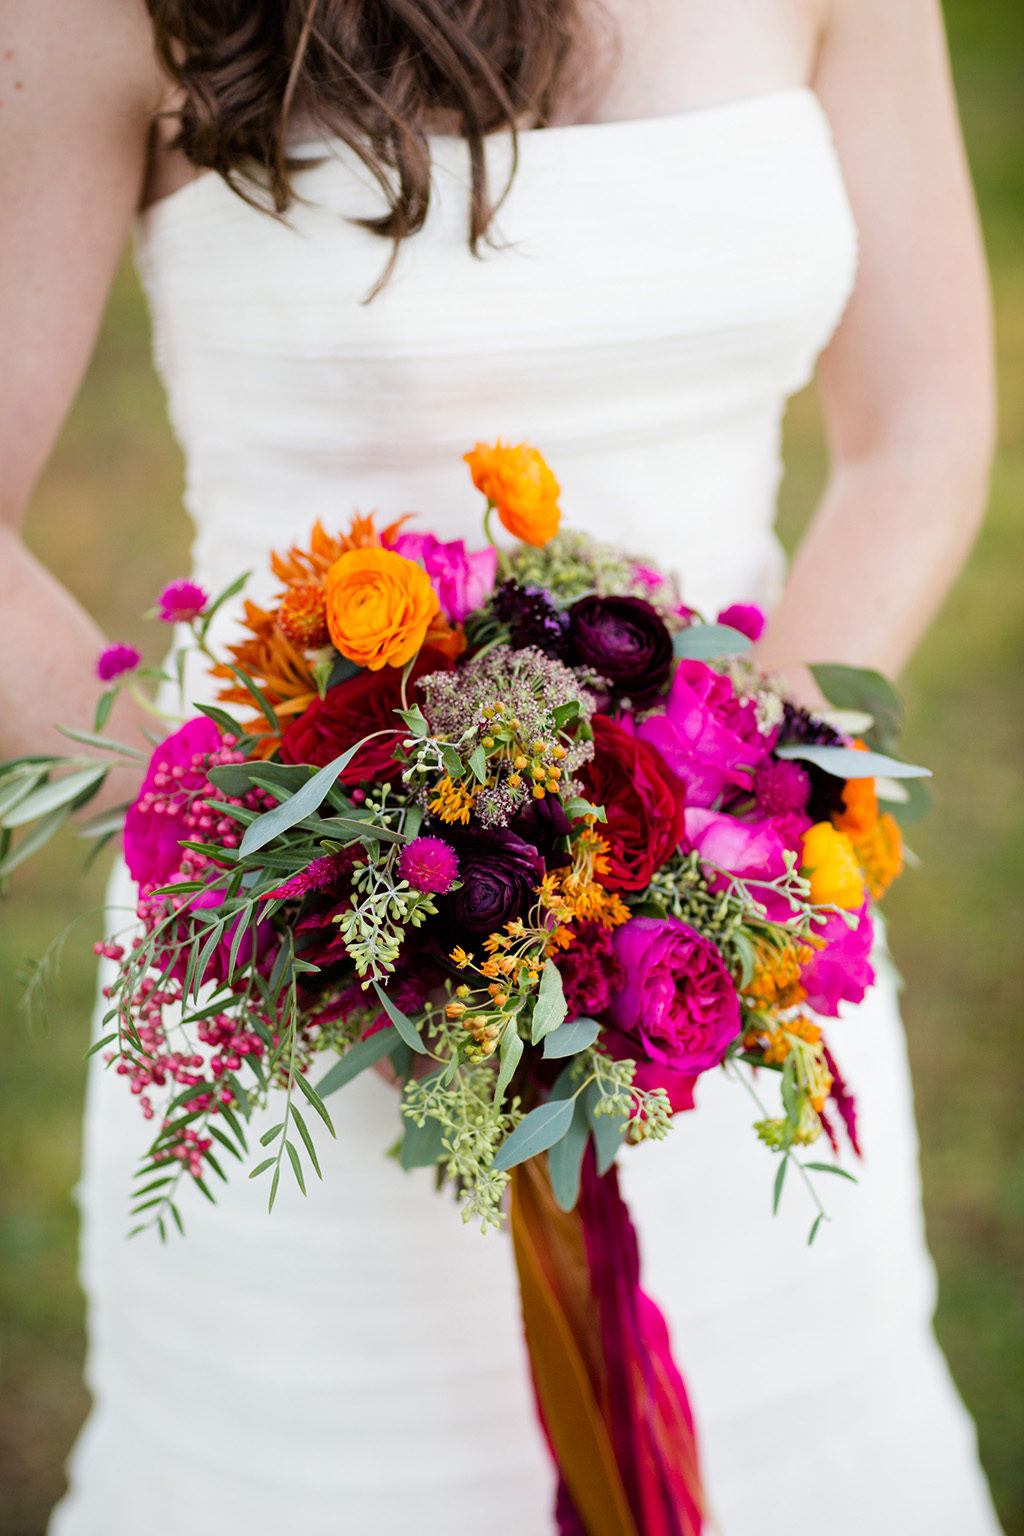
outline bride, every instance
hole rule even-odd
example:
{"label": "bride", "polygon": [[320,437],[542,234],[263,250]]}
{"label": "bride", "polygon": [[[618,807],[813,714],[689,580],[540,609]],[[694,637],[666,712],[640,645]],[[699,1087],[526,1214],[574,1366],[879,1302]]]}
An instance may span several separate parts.
{"label": "bride", "polygon": [[[811,700],[808,658],[899,669],[956,574],[982,510],[992,427],[989,321],[982,257],[934,0],[204,0],[5,0],[1,36],[0,333],[5,338],[0,445],[0,575],[7,663],[0,673],[2,755],[62,749],[50,722],[86,723],[101,636],[18,540],[18,522],[89,356],[108,283],[132,221],[173,422],[185,450],[197,578],[212,588],[323,521],[340,527],[354,507],[423,512],[442,537],[471,533],[477,505],[458,458],[477,438],[531,439],[556,467],[567,520],[675,566],[695,607],[755,599],[774,610],[760,653]],[[322,1185],[266,1214],[262,1187],[236,1180],[215,1212],[195,1201],[184,1242],[124,1241],[127,1182],[145,1127],[116,1078],[97,1069],[90,1090],[81,1199],[93,1410],[75,1452],[52,1536],[399,1536],[536,1536],[552,1529],[550,1472],[531,1409],[508,1244],[462,1227],[454,1205],[381,1156],[395,1133],[392,1089],[371,1075],[346,1090]],[[797,1192],[770,1218],[770,1168],[738,1089],[712,1076],[665,1146],[628,1153],[623,1177],[641,1235],[648,1286],[666,1311],[696,1410],[712,1512],[724,1536],[988,1536],[998,1530],[967,1421],[930,1330],[935,1283],[923,1240],[910,1086],[892,983],[885,981],[836,1028],[836,1049],[861,1100],[864,1161],[812,1250]],[[772,529],[781,413],[819,355],[833,466],[824,500],[786,580]]]}

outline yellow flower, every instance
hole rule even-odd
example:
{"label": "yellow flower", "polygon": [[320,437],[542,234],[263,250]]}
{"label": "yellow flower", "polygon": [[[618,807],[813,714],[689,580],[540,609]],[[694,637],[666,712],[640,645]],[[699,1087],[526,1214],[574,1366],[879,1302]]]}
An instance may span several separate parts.
{"label": "yellow flower", "polygon": [[326,615],[331,639],[340,653],[361,666],[377,671],[385,665],[402,667],[415,656],[423,644],[428,629],[440,606],[426,573],[414,562],[388,549],[364,548],[345,552],[327,571],[325,582]]}
{"label": "yellow flower", "polygon": [[845,832],[837,831],[830,823],[822,822],[814,825],[803,836],[802,872],[810,881],[810,900],[816,905],[831,905],[850,910],[858,909],[864,900],[863,882],[851,838]]}
{"label": "yellow flower", "polygon": [[525,443],[514,446],[505,445],[499,440],[493,447],[479,442],[465,458],[476,486],[496,508],[502,524],[515,537],[536,547],[542,547],[557,533],[560,519],[558,500],[560,489],[555,477],[539,452]]}
{"label": "yellow flower", "polygon": [[454,783],[447,774],[437,785],[430,803],[430,811],[448,824],[459,823],[468,825],[475,801],[476,791],[469,792],[462,783]]}

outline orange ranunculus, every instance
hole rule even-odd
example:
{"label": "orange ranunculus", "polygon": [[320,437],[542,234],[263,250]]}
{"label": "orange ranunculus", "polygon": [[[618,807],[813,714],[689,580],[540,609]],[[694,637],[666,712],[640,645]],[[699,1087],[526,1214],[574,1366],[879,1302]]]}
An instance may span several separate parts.
{"label": "orange ranunculus", "polygon": [[440,604],[425,572],[413,561],[383,548],[363,548],[347,551],[328,568],[325,581],[327,621],[332,642],[341,653],[355,663],[375,671],[387,664],[400,668],[417,653]]}
{"label": "orange ranunculus", "polygon": [[[843,810],[832,818],[837,828],[850,834],[854,841],[874,833],[878,820],[878,804],[874,778],[850,778],[846,783],[842,792]],[[865,743],[859,740],[854,742],[854,748],[859,751],[868,751]]]}
{"label": "orange ranunculus", "polygon": [[513,536],[530,545],[542,547],[558,532],[560,517],[558,504],[559,486],[552,472],[539,452],[525,443],[514,446],[503,445],[500,440],[494,446],[478,443],[465,458],[476,486],[496,508],[502,524]]}
{"label": "orange ranunculus", "polygon": [[864,875],[864,881],[873,900],[879,900],[903,868],[903,844],[899,827],[890,814],[884,813],[879,816],[873,828],[865,834],[854,838],[854,847]]}
{"label": "orange ranunculus", "polygon": [[828,822],[821,822],[812,826],[803,836],[802,873],[810,880],[810,900],[816,905],[831,905],[850,910],[857,910],[864,901],[863,881],[851,838],[847,833],[839,831]]}

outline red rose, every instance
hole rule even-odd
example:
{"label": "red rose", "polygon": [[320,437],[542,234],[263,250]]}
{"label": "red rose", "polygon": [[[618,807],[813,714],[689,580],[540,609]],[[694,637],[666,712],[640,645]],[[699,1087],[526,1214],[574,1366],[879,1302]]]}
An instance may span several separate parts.
{"label": "red rose", "polygon": [[[375,732],[386,731],[362,747],[339,777],[342,784],[351,786],[362,780],[397,779],[403,766],[392,757],[395,746],[407,733],[393,711],[402,707],[401,692],[402,669],[385,666],[378,671],[362,670],[355,676],[329,689],[324,699],[317,699],[287,727],[282,737],[280,756],[285,763],[325,766],[362,738]],[[407,695],[410,705],[420,700],[414,682],[424,674],[452,668],[451,659],[430,647],[423,647],[412,670]]]}
{"label": "red rose", "polygon": [[665,863],[684,835],[684,787],[670,771],[657,749],[637,738],[609,718],[600,715],[593,718],[595,756],[580,772],[589,799],[605,807],[607,822],[596,829],[608,843],[609,871],[597,878],[607,889],[641,890],[648,884],[654,871]]}

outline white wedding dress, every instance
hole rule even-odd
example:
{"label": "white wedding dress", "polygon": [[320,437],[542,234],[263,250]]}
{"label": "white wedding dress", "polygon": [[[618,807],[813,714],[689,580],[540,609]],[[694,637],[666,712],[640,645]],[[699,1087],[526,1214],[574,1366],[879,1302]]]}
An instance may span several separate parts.
{"label": "white wedding dress", "polygon": [[[197,577],[212,590],[308,532],[315,518],[342,527],[355,507],[389,517],[413,509],[440,535],[480,541],[480,501],[459,458],[478,439],[531,440],[561,479],[565,520],[678,569],[687,600],[711,613],[732,600],[773,600],[783,569],[773,529],[781,414],[838,322],[854,279],[856,236],[827,122],[814,94],[801,87],[665,120],[558,128],[523,135],[519,172],[499,215],[500,247],[475,260],[466,246],[466,153],[459,140],[435,140],[436,195],[425,230],[403,247],[394,277],[368,305],[388,247],[349,221],[380,206],[366,173],[337,145],[299,175],[301,199],[286,224],[255,212],[209,175],[160,202],[140,220],[139,249],[174,426],[185,449]],[[212,1210],[197,1193],[186,1201],[187,1240],[126,1239],[129,1179],[148,1132],[121,1078],[96,1068],[91,1082],[81,1196],[94,1410],[71,1459],[71,1489],[54,1516],[50,1536],[539,1536],[553,1531],[551,1469],[533,1417],[508,1238],[463,1226],[452,1198],[383,1156],[399,1128],[394,1092],[369,1073],[330,1101],[338,1137],[318,1136],[324,1178],[304,1199],[291,1187],[268,1218],[265,1183],[236,1176]],[[749,1129],[756,1112],[741,1088],[711,1073],[667,1142],[623,1154],[624,1186],[640,1231],[647,1286],[664,1308],[693,1398],[716,1527],[726,1536],[991,1536],[998,1530],[967,1419],[931,1333],[935,1276],[924,1246],[910,1084],[893,983],[885,976],[871,998],[829,1029],[832,1048],[859,1097],[864,1155],[859,1186],[819,1179],[833,1219],[807,1249],[811,1204],[794,1179],[771,1218],[772,1158]],[[494,176],[507,164],[507,142],[494,141]]]}

